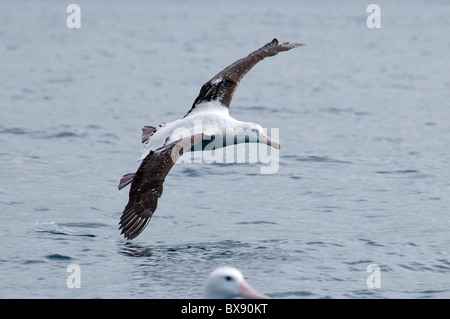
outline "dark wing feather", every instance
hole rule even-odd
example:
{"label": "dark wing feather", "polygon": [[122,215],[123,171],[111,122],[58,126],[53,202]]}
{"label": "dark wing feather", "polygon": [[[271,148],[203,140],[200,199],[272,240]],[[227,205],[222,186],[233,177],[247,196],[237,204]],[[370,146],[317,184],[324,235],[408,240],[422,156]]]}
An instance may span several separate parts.
{"label": "dark wing feather", "polygon": [[200,134],[195,136],[189,137],[173,143],[155,151],[151,151],[142,162],[139,168],[135,174],[130,189],[129,196],[129,200],[124,210],[119,223],[122,230],[121,234],[128,239],[132,239],[136,237],[145,229],[157,207],[158,198],[162,195],[164,181],[171,168],[181,155],[202,139],[202,135]]}
{"label": "dark wing feather", "polygon": [[293,48],[303,45],[298,43],[279,43],[277,39],[273,39],[270,43],[268,43],[259,49],[253,52],[247,56],[235,62],[223,70],[202,86],[201,90],[190,111],[185,115],[188,115],[195,107],[199,103],[216,100],[223,104],[224,106],[229,107],[234,93],[242,78],[246,75],[248,71],[260,61],[267,57],[276,55],[278,52],[287,51]]}

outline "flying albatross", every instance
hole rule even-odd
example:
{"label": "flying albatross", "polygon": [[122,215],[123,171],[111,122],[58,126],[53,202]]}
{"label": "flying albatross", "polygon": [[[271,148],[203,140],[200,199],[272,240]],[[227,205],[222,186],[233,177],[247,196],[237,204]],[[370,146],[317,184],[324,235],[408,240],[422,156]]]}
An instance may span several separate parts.
{"label": "flying albatross", "polygon": [[[266,58],[302,45],[302,43],[279,43],[278,39],[274,40],[227,67],[203,85],[191,108],[184,117],[156,128],[152,126],[145,126],[142,130],[142,141],[145,145],[141,158],[142,162],[136,173],[130,173],[123,176],[119,183],[119,190],[131,183],[128,202],[123,212],[119,222],[121,233],[126,238],[131,240],[139,235],[147,225],[156,209],[158,199],[162,194],[164,180],[171,168],[184,152],[204,149],[207,142],[211,142],[217,136],[222,137],[223,141],[219,147],[248,142],[266,144],[280,150],[280,143],[269,138],[264,132],[262,127],[256,123],[239,121],[229,116],[229,107],[235,90],[246,73],[260,61]],[[230,131],[233,136],[229,139]]]}

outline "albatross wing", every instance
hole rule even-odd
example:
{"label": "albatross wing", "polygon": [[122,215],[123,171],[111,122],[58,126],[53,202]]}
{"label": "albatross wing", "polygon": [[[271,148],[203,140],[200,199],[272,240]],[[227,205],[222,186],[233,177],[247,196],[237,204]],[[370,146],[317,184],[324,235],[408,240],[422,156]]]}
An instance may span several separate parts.
{"label": "albatross wing", "polygon": [[158,198],[161,197],[163,190],[163,184],[166,177],[170,170],[177,160],[181,157],[185,150],[189,149],[195,144],[202,141],[202,134],[198,134],[191,137],[187,137],[155,151],[151,151],[142,162],[137,172],[133,175],[129,195],[129,200],[123,212],[119,223],[122,230],[121,234],[128,239],[132,239],[138,236],[146,227],[157,207]]}
{"label": "albatross wing", "polygon": [[267,57],[273,56],[283,51],[287,51],[293,48],[304,45],[303,43],[287,43],[289,42],[280,43],[276,38],[257,50],[251,53],[246,57],[240,59],[227,67],[202,86],[201,90],[192,107],[185,116],[187,116],[195,109],[196,105],[201,103],[215,100],[227,107],[229,107],[234,93],[241,80],[248,72],[252,68],[260,61]]}

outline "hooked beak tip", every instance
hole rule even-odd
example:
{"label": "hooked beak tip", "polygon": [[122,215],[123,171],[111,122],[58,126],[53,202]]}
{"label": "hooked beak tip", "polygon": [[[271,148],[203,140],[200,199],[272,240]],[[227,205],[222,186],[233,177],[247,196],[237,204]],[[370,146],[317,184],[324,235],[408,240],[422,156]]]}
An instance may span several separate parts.
{"label": "hooked beak tip", "polygon": [[269,145],[279,150],[281,149],[281,144],[277,141],[271,140]]}

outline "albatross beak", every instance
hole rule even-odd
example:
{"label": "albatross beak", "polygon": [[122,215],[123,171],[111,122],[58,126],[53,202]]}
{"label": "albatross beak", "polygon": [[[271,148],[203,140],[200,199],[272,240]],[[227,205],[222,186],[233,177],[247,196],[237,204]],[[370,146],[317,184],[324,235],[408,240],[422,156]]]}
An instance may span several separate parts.
{"label": "albatross beak", "polygon": [[271,298],[266,295],[262,294],[256,291],[244,280],[243,279],[239,286],[239,293],[242,298],[251,299],[269,299]]}
{"label": "albatross beak", "polygon": [[281,146],[281,145],[278,141],[270,139],[266,134],[262,133],[260,137],[261,142],[277,149],[280,150]]}

